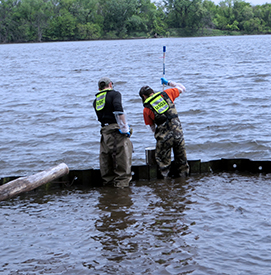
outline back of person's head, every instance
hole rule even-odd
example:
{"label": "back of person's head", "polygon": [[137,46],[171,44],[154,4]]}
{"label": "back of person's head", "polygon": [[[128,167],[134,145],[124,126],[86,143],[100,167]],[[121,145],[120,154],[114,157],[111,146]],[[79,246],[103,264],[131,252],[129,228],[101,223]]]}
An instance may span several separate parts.
{"label": "back of person's head", "polygon": [[146,95],[144,96],[148,97],[155,92],[153,90],[151,87],[147,86],[143,86],[140,90],[139,93],[140,98],[141,96],[143,103],[145,99],[144,99],[143,95]]}
{"label": "back of person's head", "polygon": [[110,86],[108,85],[111,83],[114,83],[107,77],[102,77],[98,82],[99,91],[100,90],[102,90]]}

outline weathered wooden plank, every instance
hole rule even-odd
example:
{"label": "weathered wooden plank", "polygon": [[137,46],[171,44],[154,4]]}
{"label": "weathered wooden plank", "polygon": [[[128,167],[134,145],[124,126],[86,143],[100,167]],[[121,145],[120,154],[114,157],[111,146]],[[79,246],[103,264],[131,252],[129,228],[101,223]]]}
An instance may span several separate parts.
{"label": "weathered wooden plank", "polygon": [[0,201],[3,200],[10,198],[24,192],[30,191],[44,184],[52,181],[69,173],[69,169],[67,165],[65,163],[61,163],[61,164],[38,173],[27,177],[21,177],[0,186]]}

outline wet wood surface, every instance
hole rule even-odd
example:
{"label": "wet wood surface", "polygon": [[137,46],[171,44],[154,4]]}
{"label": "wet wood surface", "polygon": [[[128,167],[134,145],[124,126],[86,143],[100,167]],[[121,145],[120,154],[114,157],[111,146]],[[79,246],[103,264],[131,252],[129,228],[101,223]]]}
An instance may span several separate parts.
{"label": "wet wood surface", "polygon": [[62,163],[58,165],[38,173],[27,177],[22,177],[18,178],[0,186],[0,201],[3,200],[13,197],[23,192],[31,191],[32,190],[42,185],[52,181],[69,173],[69,169],[67,165],[64,163]]}

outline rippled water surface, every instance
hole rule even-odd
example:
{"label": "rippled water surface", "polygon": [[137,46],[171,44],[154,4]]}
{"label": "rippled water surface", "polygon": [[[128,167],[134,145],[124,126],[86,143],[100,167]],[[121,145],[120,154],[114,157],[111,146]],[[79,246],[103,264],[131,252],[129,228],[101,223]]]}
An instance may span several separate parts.
{"label": "rippled water surface", "polygon": [[142,104],[137,92],[144,85],[149,85],[157,91],[161,89],[160,80],[162,75],[163,45],[167,46],[166,59],[166,78],[180,82],[186,86],[187,92],[175,101],[183,127],[187,150],[188,159],[201,159],[205,161],[210,159],[239,157],[259,160],[270,159],[271,153],[270,100],[271,72],[271,35],[263,36],[218,37],[104,41],[0,45],[0,94],[1,98],[0,119],[1,134],[0,139],[0,176],[13,176],[31,174],[64,161],[71,169],[98,168],[99,126],[92,105],[97,88],[98,79],[105,75],[112,78],[116,89],[123,93],[123,103],[130,123],[134,129],[132,140],[134,146],[133,165],[142,164],[145,160],[144,147],[155,145],[155,141],[150,130],[143,125]]}
{"label": "rippled water surface", "polygon": [[[142,106],[138,93],[141,86],[149,85],[158,91],[161,87],[163,45],[167,45],[166,60],[166,78],[183,83],[188,90],[175,101],[183,127],[189,160],[201,159],[205,161],[222,158],[249,158],[255,160],[270,160],[271,152],[270,102],[271,70],[271,36],[253,36],[189,38],[51,43],[0,45],[0,95],[1,99],[0,118],[0,177],[29,175],[64,162],[72,169],[98,168],[99,126],[92,105],[100,76],[108,76],[113,80],[115,89],[122,92],[124,105],[129,122],[133,127],[134,133],[131,139],[134,146],[133,165],[145,164],[145,148],[156,144],[152,133],[143,125]],[[269,274],[271,269],[270,259],[271,249],[270,219],[271,215],[271,174],[221,174],[192,176],[183,181],[179,179],[133,182],[131,187],[123,190],[108,188],[85,188],[73,187],[65,189],[53,188],[47,191],[44,187],[0,203],[0,274],[149,274],[242,275]]]}
{"label": "rippled water surface", "polygon": [[185,181],[175,180],[160,180],[149,182],[136,182],[129,188],[123,190],[110,188],[79,189],[52,191],[39,190],[0,203],[1,218],[0,223],[1,232],[0,273],[7,274],[138,274],[231,274],[269,274],[271,266],[270,260],[271,246],[271,204],[270,200],[271,184],[271,175],[254,176],[231,174],[219,174],[205,176],[191,177]]}

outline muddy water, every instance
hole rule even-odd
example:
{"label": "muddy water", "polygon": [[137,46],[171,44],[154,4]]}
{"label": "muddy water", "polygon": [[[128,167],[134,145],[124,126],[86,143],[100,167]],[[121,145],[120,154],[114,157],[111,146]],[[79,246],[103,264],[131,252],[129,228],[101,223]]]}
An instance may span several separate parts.
{"label": "muddy water", "polygon": [[0,202],[1,219],[0,224],[1,231],[0,274],[207,274],[268,274],[270,270],[271,237],[270,230],[271,203],[269,197],[271,190],[270,175],[215,174],[190,178],[184,181],[176,180],[160,180],[149,182],[134,182],[131,187],[123,190],[107,188],[59,190],[41,190],[22,195],[7,201]]}
{"label": "muddy water", "polygon": [[259,160],[270,159],[271,138],[270,115],[271,50],[270,46],[271,36],[260,36],[219,37],[102,41],[0,45],[0,94],[1,100],[0,119],[0,177],[9,176],[28,175],[64,162],[72,169],[81,169],[98,168],[99,126],[92,105],[97,88],[98,79],[102,76],[106,75],[112,78],[116,90],[122,92],[124,105],[129,123],[134,129],[132,140],[134,146],[133,165],[145,163],[144,147],[155,145],[153,134],[143,125],[142,106],[138,93],[141,86],[149,85],[158,91],[162,88],[159,81],[162,75],[163,45],[167,46],[166,59],[166,78],[183,83],[188,90],[175,101],[182,124],[187,148],[187,155],[189,160],[200,159],[206,161],[219,158],[247,158]]}
{"label": "muddy water", "polygon": [[[129,120],[134,129],[132,140],[134,146],[133,165],[145,163],[144,148],[156,144],[153,137],[143,124],[142,105],[137,93],[140,87],[147,84],[158,90],[162,88],[159,81],[162,74],[162,46],[167,45],[166,62],[166,78],[184,83],[188,91],[175,101],[185,134],[188,159],[247,158],[261,160],[270,160],[271,137],[270,118],[270,46],[271,36],[244,36],[240,37],[220,37],[78,42],[34,44],[0,45],[0,92],[1,100],[0,117],[0,177],[33,174],[64,161],[72,169],[98,168],[99,125],[91,105],[97,89],[97,80],[105,74],[113,79],[116,89],[122,92],[124,105]],[[107,188],[79,189],[40,189],[0,203],[0,274],[209,274],[269,274],[271,268],[270,259],[271,246],[270,223],[270,175],[210,174],[196,177],[192,176],[184,181],[177,180],[142,182],[133,182],[130,188],[122,190]]]}

